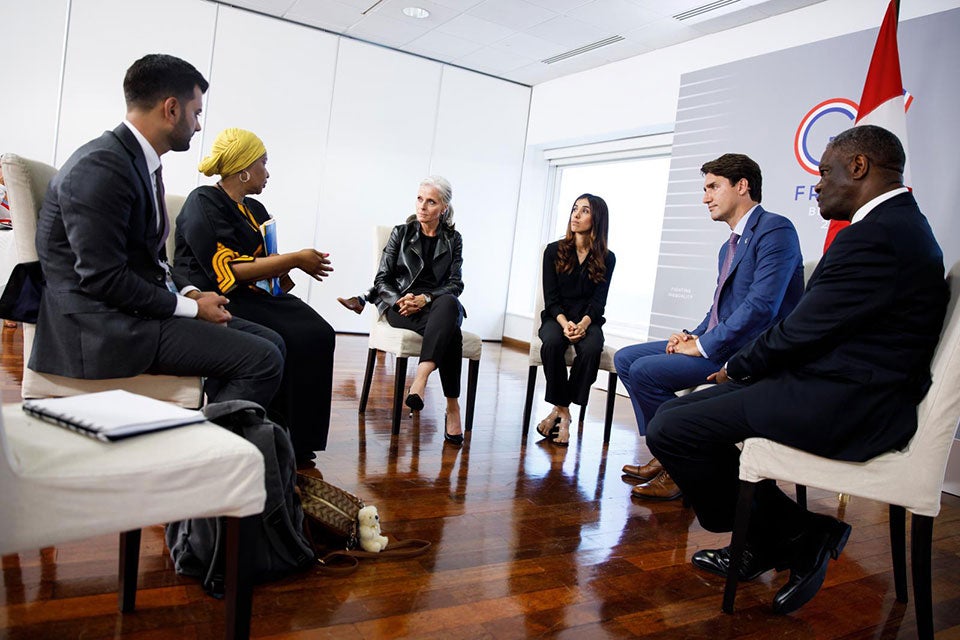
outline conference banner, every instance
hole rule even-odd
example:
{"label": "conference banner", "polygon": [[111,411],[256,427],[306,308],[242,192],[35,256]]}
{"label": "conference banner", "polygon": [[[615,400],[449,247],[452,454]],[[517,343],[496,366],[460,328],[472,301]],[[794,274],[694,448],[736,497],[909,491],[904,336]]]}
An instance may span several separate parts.
{"label": "conference banner", "polygon": [[[681,78],[669,182],[650,326],[650,339],[662,339],[680,329],[696,327],[711,305],[718,271],[717,254],[731,231],[725,223],[713,222],[701,201],[703,180],[698,167],[726,152],[746,153],[760,164],[763,173],[762,204],[766,209],[787,216],[797,228],[805,261],[816,261],[821,255],[828,224],[819,217],[814,186],[818,180],[818,161],[830,137],[853,125],[878,32],[876,28],[685,74]],[[911,186],[942,247],[947,268],[960,257],[960,183],[956,171],[960,134],[955,115],[960,93],[955,61],[960,60],[960,9],[901,22],[897,33],[903,86],[906,96]],[[885,4],[878,3],[876,20],[879,26]]]}

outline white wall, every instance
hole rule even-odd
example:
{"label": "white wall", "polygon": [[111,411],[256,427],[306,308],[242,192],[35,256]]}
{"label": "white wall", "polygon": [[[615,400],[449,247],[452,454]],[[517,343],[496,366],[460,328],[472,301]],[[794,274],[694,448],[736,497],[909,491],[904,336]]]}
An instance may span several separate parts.
{"label": "white wall", "polygon": [[1,9],[5,65],[3,71],[4,96],[0,104],[0,152],[10,151],[48,163],[53,163],[60,77],[67,12],[65,0],[34,0],[30,2],[17,2],[14,10],[14,0],[0,0],[3,4]]}
{"label": "white wall", "polygon": [[[821,3],[777,16],[538,85],[533,90],[527,139],[527,149],[517,223],[519,231],[514,244],[511,281],[505,323],[505,335],[523,340],[529,339],[538,253],[544,207],[547,203],[547,168],[540,152],[544,149],[574,144],[612,140],[671,129],[676,115],[680,76],[684,73],[866,29],[878,28],[888,0],[826,0]],[[900,19],[904,20],[958,7],[960,0],[925,0],[902,3]],[[821,69],[784,70],[796,74],[798,82],[814,83]]]}
{"label": "white wall", "polygon": [[186,194],[202,181],[196,166],[221,128],[235,126],[254,130],[267,144],[271,179],[260,199],[277,219],[281,252],[314,246],[331,253],[335,272],[321,284],[295,273],[296,294],[310,302],[337,330],[366,331],[372,312],[362,319],[338,306],[334,297],[363,291],[373,282],[373,226],[400,223],[412,212],[419,179],[431,173],[443,174],[453,182],[456,219],[465,241],[465,303],[469,316],[463,326],[487,339],[500,339],[509,273],[509,260],[530,96],[530,88],[204,0],[166,0],[161,9],[154,0],[35,0],[28,2],[1,0],[7,50],[17,52],[5,75],[7,96],[0,104],[0,152],[10,151],[60,166],[78,146],[120,123],[124,113],[122,78],[131,62],[149,52],[170,53],[193,63],[209,80],[201,131],[188,152],[166,154],[163,159],[167,191]]}

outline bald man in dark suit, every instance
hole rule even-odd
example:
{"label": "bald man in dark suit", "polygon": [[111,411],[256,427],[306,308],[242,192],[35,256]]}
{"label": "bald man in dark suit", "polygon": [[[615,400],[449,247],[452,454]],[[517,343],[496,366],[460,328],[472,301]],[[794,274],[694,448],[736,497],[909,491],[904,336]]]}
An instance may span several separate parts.
{"label": "bald man in dark suit", "polygon": [[[904,447],[917,429],[917,407],[930,385],[930,364],[944,318],[948,297],[941,249],[911,193],[901,184],[905,155],[897,136],[877,126],[860,126],[841,133],[827,147],[820,162],[819,203],[822,218],[853,220],[824,254],[794,312],[739,350],[713,378],[723,384],[664,404],[649,426],[648,445],[684,492],[706,530],[731,531],[738,491],[738,442],[750,437],[762,437],[828,458],[862,462],[887,451]],[[838,557],[850,533],[850,526],[833,518],[806,511],[781,492],[773,481],[758,485],[740,579],[751,579],[772,568],[791,569],[790,578],[774,597],[773,610],[787,614],[809,601],[823,583],[829,559]],[[729,565],[729,548],[697,551],[692,560],[695,566],[724,576]]]}

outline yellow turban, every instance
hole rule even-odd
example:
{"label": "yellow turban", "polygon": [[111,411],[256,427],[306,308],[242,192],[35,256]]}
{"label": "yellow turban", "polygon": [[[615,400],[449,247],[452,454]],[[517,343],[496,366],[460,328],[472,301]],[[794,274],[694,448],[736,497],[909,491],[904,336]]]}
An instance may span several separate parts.
{"label": "yellow turban", "polygon": [[235,174],[248,167],[267,152],[262,141],[252,132],[237,128],[228,128],[219,133],[213,143],[210,154],[199,164],[199,171],[208,176],[218,175],[227,176]]}

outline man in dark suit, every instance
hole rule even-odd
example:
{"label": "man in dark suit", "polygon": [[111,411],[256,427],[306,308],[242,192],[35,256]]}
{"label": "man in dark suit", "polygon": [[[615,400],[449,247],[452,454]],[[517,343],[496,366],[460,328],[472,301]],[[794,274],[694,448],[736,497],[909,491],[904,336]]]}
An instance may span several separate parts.
{"label": "man in dark suit", "polygon": [[[786,316],[795,306],[803,291],[803,268],[798,236],[792,223],[784,217],[765,210],[760,205],[762,194],[762,175],[759,165],[745,154],[726,154],[700,167],[704,176],[703,199],[714,221],[725,222],[732,232],[729,240],[719,249],[718,277],[712,305],[697,329],[675,333],[667,340],[629,346],[617,351],[614,361],[619,376],[626,387],[633,404],[640,435],[644,435],[648,423],[662,404],[675,397],[675,391],[702,384],[737,350],[772,324]],[[681,491],[655,457],[645,465],[624,465],[623,474],[646,482],[633,488],[631,495],[640,499],[671,500],[680,497]]]}
{"label": "man in dark suit", "polygon": [[214,400],[249,399],[266,406],[279,385],[282,373],[282,341],[274,332],[237,319],[243,332],[225,326],[231,319],[224,296],[174,284],[167,265],[164,244],[168,229],[159,157],[168,151],[186,151],[195,132],[200,130],[202,95],[209,84],[192,65],[169,55],[149,55],[135,62],[128,70],[123,83],[128,115],[123,123],[75,151],[52,180],[38,219],[36,242],[45,280],[33,351],[28,366],[36,371],[86,379],[116,378],[148,373],[206,376],[212,380],[206,391]]}
{"label": "man in dark suit", "polygon": [[[822,218],[853,221],[840,232],[820,262],[795,310],[731,357],[714,378],[720,385],[664,404],[649,426],[648,444],[688,497],[704,529],[720,532],[732,529],[738,489],[738,442],[750,437],[761,437],[837,460],[863,461],[907,444],[917,428],[917,406],[930,386],[930,364],[944,318],[948,296],[940,247],[913,197],[902,184],[905,155],[897,136],[877,126],[861,126],[845,131],[831,141],[822,157],[817,192]],[[823,583],[829,558],[839,556],[851,531],[849,525],[828,516],[810,513],[785,496],[771,480],[757,487],[741,579],[751,579],[772,568],[790,568],[790,578],[774,597],[773,610],[787,614],[811,600]],[[729,565],[729,548],[697,551],[693,565],[724,576]]]}

